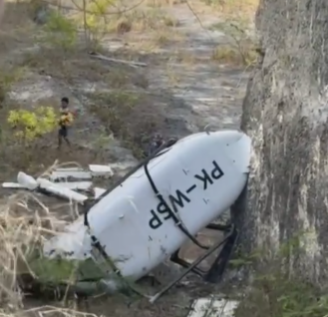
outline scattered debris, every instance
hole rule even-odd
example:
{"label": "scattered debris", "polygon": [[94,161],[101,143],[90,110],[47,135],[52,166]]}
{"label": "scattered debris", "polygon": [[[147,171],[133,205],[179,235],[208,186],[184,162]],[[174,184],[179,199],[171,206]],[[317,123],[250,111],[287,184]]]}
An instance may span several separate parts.
{"label": "scattered debris", "polygon": [[92,190],[94,190],[94,198],[96,199],[100,197],[106,190],[106,189],[96,187]]}
{"label": "scattered debris", "polygon": [[69,200],[75,201],[79,203],[82,203],[88,199],[88,196],[79,193],[72,190],[68,188],[62,187],[60,183],[54,183],[46,179],[42,178],[38,178],[37,181],[39,186],[38,188],[46,192],[62,198],[65,198]]}
{"label": "scattered debris", "polygon": [[61,181],[60,186],[66,188],[73,190],[76,190],[88,192],[90,191],[93,185],[94,184],[90,181],[82,181],[78,182],[62,182]]}
{"label": "scattered debris", "polygon": [[5,182],[2,184],[2,188],[9,189],[26,189],[26,187],[19,184],[20,183],[9,182]]}
{"label": "scattered debris", "polygon": [[100,165],[92,164],[86,169],[78,167],[56,168],[50,172],[50,174],[35,178],[23,172],[19,172],[17,178],[17,183],[13,182],[6,182],[2,184],[2,188],[9,189],[16,189],[35,191],[46,194],[50,194],[58,197],[63,198],[83,204],[88,199],[91,193],[92,198],[99,197],[106,190],[101,188],[93,188],[93,183],[91,180],[94,178],[111,178],[114,174],[110,165]]}
{"label": "scattered debris", "polygon": [[235,309],[238,307],[239,303],[238,301],[217,298],[213,297],[201,298],[194,300],[192,304],[191,308],[187,317],[205,317],[203,316],[210,317],[233,317]]}
{"label": "scattered debris", "polygon": [[24,186],[22,187],[30,190],[34,190],[38,187],[38,183],[33,177],[22,172],[19,172],[17,177],[17,181],[19,185]]}
{"label": "scattered debris", "polygon": [[91,58],[93,58],[105,61],[114,63],[118,63],[128,65],[134,67],[146,67],[147,65],[147,64],[139,62],[135,62],[122,60],[110,58],[106,56],[105,56],[98,54],[92,53],[90,54]]}
{"label": "scattered debris", "polygon": [[[159,162],[164,162],[156,173],[151,174],[147,167],[149,160],[158,158],[157,153],[141,162],[111,190],[105,191],[98,187],[93,191],[95,196],[101,195],[95,203],[86,202],[83,215],[78,215],[73,223],[65,225],[65,230],[44,241],[38,257],[33,259],[35,266],[41,269],[38,274],[35,269],[31,278],[53,288],[65,285],[69,287],[68,278],[76,268],[77,260],[81,275],[75,279],[73,283],[76,287],[82,283],[102,283],[106,285],[102,292],[117,291],[135,293],[146,298],[153,303],[175,286],[189,273],[194,273],[207,282],[215,284],[221,281],[238,236],[236,227],[230,223],[223,225],[211,221],[227,210],[227,206],[233,205],[247,184],[249,164],[252,150],[251,139],[240,131],[228,130],[210,133],[200,132],[197,136],[186,137],[184,141],[165,145],[171,149],[162,148]],[[213,179],[217,180],[225,176],[230,183],[222,182],[215,182],[208,195],[211,203],[202,208],[206,217],[199,217],[199,202],[204,201],[204,181],[191,186],[196,190],[193,194],[195,202],[187,206],[183,216],[188,227],[182,225],[179,216],[156,235],[153,230],[164,224],[164,219],[154,214],[150,221],[148,213],[140,213],[139,210],[151,210],[155,204],[163,203],[162,192],[176,197],[172,190],[172,181],[178,187],[186,188],[189,182],[194,183],[195,174],[190,173],[189,178],[175,177],[187,167],[192,167],[195,172],[199,171],[211,173]],[[83,203],[88,199],[87,195],[62,186],[60,182],[53,182],[51,178],[59,169],[52,166],[49,171],[36,179],[22,172],[18,176],[18,184],[30,189]],[[154,274],[155,268],[165,261],[173,262],[181,268],[174,277],[155,294],[147,295],[134,284],[150,273]],[[202,317],[206,315],[212,315],[219,310],[224,313],[224,317],[230,317],[237,303],[205,298],[194,303],[193,313],[190,317]],[[207,250],[190,263],[179,256],[179,251],[189,237],[194,244]],[[92,177],[108,175],[111,169],[103,166],[90,165],[88,172],[80,168],[60,169],[66,173],[65,180],[69,179],[72,174],[80,172],[88,173]],[[216,231],[220,233],[213,243],[197,240],[196,233],[205,228]],[[199,269],[199,264],[219,250],[207,271]],[[208,151],[213,165],[203,168],[210,159],[202,154]],[[177,225],[181,231],[180,235],[169,233],[176,232]],[[49,273],[45,274],[44,267],[49,267]],[[34,292],[38,298],[39,285]],[[173,215],[176,209],[168,209]],[[156,186],[152,177],[156,176]],[[69,267],[63,271],[62,265]],[[176,157],[180,158],[177,166]]]}
{"label": "scattered debris", "polygon": [[110,166],[108,165],[96,165],[92,164],[94,165],[89,165],[89,170],[87,170],[80,168],[76,167],[68,168],[58,168],[53,171],[50,176],[50,180],[54,181],[58,181],[67,180],[65,181],[74,180],[89,180],[95,177],[111,178],[114,174]]}
{"label": "scattered debris", "polygon": [[53,181],[63,181],[67,182],[71,180],[91,180],[92,178],[91,172],[85,170],[81,168],[58,168],[53,171],[50,175],[50,180]]}
{"label": "scattered debris", "polygon": [[91,172],[92,177],[101,177],[108,178],[113,176],[114,174],[110,166],[106,165],[96,165],[92,164],[94,165],[89,165],[89,168]]}

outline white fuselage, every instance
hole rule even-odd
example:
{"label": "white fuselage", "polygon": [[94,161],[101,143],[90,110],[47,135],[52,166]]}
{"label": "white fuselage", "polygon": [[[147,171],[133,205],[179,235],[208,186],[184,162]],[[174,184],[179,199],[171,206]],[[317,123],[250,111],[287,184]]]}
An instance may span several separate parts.
{"label": "white fuselage", "polygon": [[[160,193],[181,222],[193,236],[231,206],[240,195],[247,181],[251,150],[251,139],[242,132],[229,130],[209,133],[204,132],[191,135],[180,140],[168,149],[164,149],[160,155],[150,160],[148,167],[150,177]],[[108,255],[116,264],[123,276],[136,280],[148,273],[180,247],[188,238],[178,226],[169,212],[165,203],[161,202],[154,191],[143,166],[118,186],[98,201],[88,212],[88,222],[94,236],[98,239]],[[68,257],[81,260],[90,257],[91,243],[90,237],[81,217],[67,228],[69,232],[60,234],[47,242],[44,247],[44,253],[53,256],[64,251],[74,253]],[[174,212],[173,204],[176,208]]]}

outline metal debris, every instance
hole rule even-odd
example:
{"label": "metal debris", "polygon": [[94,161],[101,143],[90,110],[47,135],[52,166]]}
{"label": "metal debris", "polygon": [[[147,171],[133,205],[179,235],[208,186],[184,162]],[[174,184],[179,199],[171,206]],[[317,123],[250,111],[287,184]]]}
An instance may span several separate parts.
{"label": "metal debris", "polygon": [[187,317],[205,317],[203,316],[210,317],[233,317],[235,309],[239,306],[239,302],[234,300],[229,300],[221,298],[222,299],[215,298],[214,296],[212,297],[200,298],[193,301],[192,305]]}
{"label": "metal debris", "polygon": [[54,170],[50,175],[50,180],[53,181],[66,181],[66,182],[70,180],[91,180],[92,178],[91,172],[80,168],[61,168]]}
{"label": "metal debris", "polygon": [[2,182],[2,187],[6,189],[26,189],[26,187],[19,184],[20,183],[8,182],[4,182],[3,184]]}
{"label": "metal debris", "polygon": [[78,203],[83,203],[88,199],[90,195],[94,198],[100,196],[105,190],[101,188],[94,187],[92,180],[94,178],[111,178],[114,174],[110,165],[102,165],[90,164],[86,170],[78,167],[58,168],[54,169],[49,175],[36,178],[23,172],[19,172],[17,178],[17,182],[4,182],[1,187],[7,189],[38,191],[36,192],[47,193],[62,198],[74,201]]}
{"label": "metal debris", "polygon": [[108,165],[100,165],[90,164],[89,167],[92,177],[98,177],[109,178],[113,176],[114,174],[111,167]]}
{"label": "metal debris", "polygon": [[60,184],[60,186],[65,188],[73,190],[86,191],[90,191],[93,185],[94,184],[90,181],[81,181],[79,182],[63,182],[57,183],[55,184]]}
{"label": "metal debris", "polygon": [[38,182],[31,176],[23,172],[19,172],[17,178],[17,182],[22,186],[27,189],[31,190],[35,190],[38,186]]}
{"label": "metal debris", "polygon": [[109,178],[113,176],[114,174],[110,166],[108,165],[98,165],[92,164],[91,166],[90,164],[88,170],[76,167],[66,168],[60,168],[56,169],[52,172],[50,176],[50,180],[54,181],[71,180],[90,180],[94,177],[98,177]]}
{"label": "metal debris", "polygon": [[79,193],[72,190],[68,188],[62,187],[60,183],[54,183],[46,179],[42,178],[38,178],[37,180],[40,189],[59,197],[78,202],[78,203],[82,203],[88,199],[88,196]]}
{"label": "metal debris", "polygon": [[107,190],[102,188],[96,187],[92,190],[94,190],[94,198],[96,199],[100,197],[100,196]]}

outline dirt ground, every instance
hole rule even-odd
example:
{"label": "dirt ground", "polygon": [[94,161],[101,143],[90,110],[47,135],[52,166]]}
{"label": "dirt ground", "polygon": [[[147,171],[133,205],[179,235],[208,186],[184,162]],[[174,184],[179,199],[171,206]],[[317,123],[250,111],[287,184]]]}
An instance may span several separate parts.
{"label": "dirt ground", "polygon": [[[0,174],[0,181],[13,179],[20,168],[32,173],[46,168],[57,159],[61,161],[76,161],[83,165],[90,163],[117,163],[131,165],[153,134],[160,132],[166,137],[179,137],[208,128],[217,129],[238,128],[241,112],[241,107],[249,74],[247,65],[217,56],[220,46],[224,47],[232,41],[230,35],[211,27],[223,21],[221,12],[196,1],[190,4],[185,2],[156,8],[167,20],[165,28],[134,29],[127,33],[106,35],[102,40],[102,54],[114,58],[145,63],[142,67],[94,59],[84,48],[68,51],[50,49],[37,40],[41,28],[32,22],[28,8],[24,3],[8,5],[4,23],[1,27],[0,40],[0,67],[6,70],[16,66],[24,69],[24,75],[14,82],[9,89],[10,103],[30,108],[42,104],[49,104],[57,107],[62,96],[68,96],[71,101],[71,106],[78,114],[71,137],[73,148],[57,152],[56,147],[56,133],[45,136],[37,145],[28,162],[21,158],[17,148],[11,144],[6,149],[0,166],[4,172]],[[149,304],[146,299],[129,304],[126,297],[99,298],[89,301],[88,311],[100,315],[128,316],[133,311],[134,316],[183,316],[187,314],[192,299],[219,292],[220,287],[216,285],[206,285],[197,278],[187,278],[188,283],[174,288],[154,305]],[[202,252],[188,242],[182,252],[185,258],[193,259]],[[210,243],[221,237],[204,230],[199,238]],[[108,107],[124,109],[119,114],[108,111]],[[27,303],[27,307],[46,303],[32,301]],[[167,277],[176,275],[178,269],[172,268]],[[3,126],[6,109],[0,109]],[[114,137],[108,136],[115,129]],[[4,197],[10,193],[2,191]]]}

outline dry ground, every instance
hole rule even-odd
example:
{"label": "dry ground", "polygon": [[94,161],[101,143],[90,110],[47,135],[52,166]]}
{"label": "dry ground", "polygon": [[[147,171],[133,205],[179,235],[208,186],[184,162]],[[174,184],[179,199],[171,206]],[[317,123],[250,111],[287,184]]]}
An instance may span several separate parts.
{"label": "dry ground", "polygon": [[[79,161],[82,165],[92,162],[105,163],[118,161],[129,162],[142,155],[142,150],[154,132],[160,132],[167,136],[182,136],[210,125],[216,128],[237,128],[249,70],[256,56],[253,44],[241,29],[248,26],[254,12],[254,3],[232,1],[219,1],[217,6],[211,3],[177,1],[168,2],[148,0],[133,10],[124,9],[120,16],[113,14],[106,18],[106,32],[101,31],[97,45],[88,46],[83,42],[67,49],[55,46],[42,36],[44,30],[30,20],[35,15],[32,7],[25,2],[9,3],[0,35],[0,63],[1,71],[0,80],[0,99],[2,86],[6,99],[0,102],[0,125],[6,132],[6,115],[9,109],[20,107],[32,108],[42,104],[58,107],[59,99],[65,95],[70,97],[72,108],[79,112],[72,132],[73,150],[57,152],[56,147],[56,131],[35,142],[31,148],[25,150],[28,155],[22,154],[22,148],[17,146],[9,132],[1,144],[0,179],[14,177],[20,168],[34,173],[44,169],[56,159],[63,161]],[[143,300],[133,303],[131,307],[127,307],[126,298],[103,298],[91,301],[90,312],[100,315],[114,314],[125,317],[132,313],[138,316],[181,316],[187,313],[191,299],[214,292],[218,292],[217,286],[205,285],[196,281],[187,286],[174,289],[154,306]],[[89,54],[91,49],[98,50],[104,55],[114,58],[145,63],[145,68],[93,59]],[[187,257],[197,257],[199,251],[187,245],[184,252]],[[26,303],[27,307],[35,307],[46,303],[35,301]],[[63,5],[68,14],[72,14],[70,2],[64,1]],[[201,237],[207,241],[218,237],[206,234]],[[75,7],[81,3],[73,2]]]}

